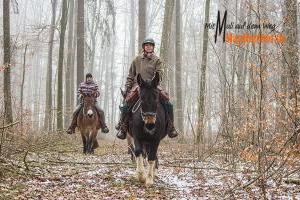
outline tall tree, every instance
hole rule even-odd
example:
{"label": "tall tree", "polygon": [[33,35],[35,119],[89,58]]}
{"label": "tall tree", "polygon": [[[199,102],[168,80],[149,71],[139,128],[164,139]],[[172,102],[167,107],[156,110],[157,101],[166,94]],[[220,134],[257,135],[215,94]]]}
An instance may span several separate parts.
{"label": "tall tree", "polygon": [[142,43],[146,36],[146,10],[147,4],[146,6],[147,1],[145,0],[139,0],[138,9],[138,21],[139,25],[138,30],[138,48],[140,50]]}
{"label": "tall tree", "polygon": [[7,123],[12,123],[13,121],[12,105],[11,96],[11,79],[10,75],[11,59],[11,54],[10,33],[10,0],[3,0],[3,39],[4,45],[3,43],[4,51],[4,64],[5,68],[4,73],[4,98],[5,118]]}
{"label": "tall tree", "polygon": [[[203,36],[202,58],[202,59],[200,71],[201,72],[199,82],[199,90],[198,111],[198,118],[197,137],[197,141],[196,141],[198,145],[204,140],[204,135],[205,125],[204,121],[205,109],[205,104],[206,84],[206,70],[207,64],[208,44],[208,29],[204,29]],[[209,23],[209,10],[210,0],[206,0],[205,7],[205,23]],[[200,152],[198,150],[198,156],[200,156]]]}
{"label": "tall tree", "polygon": [[53,43],[54,36],[55,30],[56,10],[57,4],[57,0],[53,0],[52,3],[52,15],[51,19],[50,32],[48,44],[48,61],[47,68],[46,95],[46,102],[45,111],[44,126],[45,130],[50,131],[52,126],[52,71]]}
{"label": "tall tree", "polygon": [[298,54],[297,33],[297,0],[285,0],[284,5],[284,28],[287,41],[286,42],[283,47],[283,53],[284,65],[287,70],[284,70],[289,72],[288,83],[287,81],[289,99],[293,102],[293,110],[292,114],[293,119],[292,129],[295,131],[293,139],[293,142],[296,142],[298,132],[296,131],[300,126],[300,118],[297,109],[298,109],[298,105],[297,99],[300,93],[299,84],[299,74],[298,63],[299,59]]}
{"label": "tall tree", "polygon": [[20,98],[21,98],[20,103],[21,113],[20,111],[21,119],[21,127],[23,127],[23,99],[24,89],[25,75],[26,69],[25,71],[26,63],[26,56],[27,52],[28,44],[26,44],[25,47],[23,58],[23,62],[22,77],[21,87]]}
{"label": "tall tree", "polygon": [[67,47],[68,45],[67,52],[67,63],[65,73],[65,108],[66,112],[65,121],[65,125],[70,123],[69,122],[69,117],[71,113],[72,108],[73,96],[74,96],[72,92],[74,87],[74,79],[73,81],[74,73],[74,53],[75,55],[74,46],[74,41],[73,43],[74,37],[74,0],[69,0],[69,6],[68,27],[68,42]]}
{"label": "tall tree", "polygon": [[78,0],[77,3],[77,88],[81,82],[84,81],[84,51],[85,47],[84,42],[85,44],[84,20],[84,1],[80,0]]}
{"label": "tall tree", "polygon": [[130,50],[129,59],[132,60],[134,58],[135,54],[135,36],[136,38],[135,29],[135,0],[130,0],[130,17],[131,21],[130,26]]}
{"label": "tall tree", "polygon": [[175,31],[176,31],[175,35],[176,45],[175,55],[176,61],[176,71],[175,75],[176,85],[176,114],[176,118],[177,126],[182,133],[183,129],[183,120],[184,122],[183,114],[182,95],[182,77],[181,79],[182,73],[181,67],[182,63],[182,57],[181,50],[182,46],[181,39],[181,7],[180,3],[181,4],[180,0],[176,0],[176,27]]}
{"label": "tall tree", "polygon": [[101,5],[101,1],[95,1],[90,4],[88,12],[92,13],[86,18],[87,20],[86,27],[88,31],[87,32],[89,33],[89,37],[90,41],[86,43],[87,46],[86,51],[87,49],[88,61],[88,66],[86,66],[89,72],[93,74],[95,69],[95,58],[96,48],[98,43],[97,36],[99,32],[100,28],[100,25],[102,18],[100,15]]}
{"label": "tall tree", "polygon": [[63,128],[63,69],[64,53],[65,35],[67,22],[68,8],[67,1],[65,0],[63,1],[62,2],[62,12],[60,32],[60,41],[59,50],[58,67],[57,96],[57,130],[62,130]]}
{"label": "tall tree", "polygon": [[162,84],[164,88],[167,88],[167,80],[168,74],[167,76],[168,71],[167,71],[169,63],[168,62],[170,42],[172,19],[172,18],[174,7],[175,0],[166,0],[165,2],[165,6],[164,17],[161,43],[160,52],[160,57],[163,61],[165,64],[165,77]]}

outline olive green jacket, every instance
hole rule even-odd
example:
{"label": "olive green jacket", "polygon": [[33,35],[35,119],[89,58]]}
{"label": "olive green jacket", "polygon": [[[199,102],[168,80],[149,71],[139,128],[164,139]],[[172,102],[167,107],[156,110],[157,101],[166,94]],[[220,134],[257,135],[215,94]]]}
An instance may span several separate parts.
{"label": "olive green jacket", "polygon": [[127,90],[128,89],[131,89],[134,84],[136,83],[137,75],[140,74],[144,80],[151,80],[154,76],[156,71],[157,73],[158,71],[160,78],[161,81],[163,77],[164,67],[164,66],[162,62],[159,57],[158,57],[154,54],[152,54],[149,58],[144,56],[144,54],[141,54],[136,57],[133,61],[130,67],[125,86]]}

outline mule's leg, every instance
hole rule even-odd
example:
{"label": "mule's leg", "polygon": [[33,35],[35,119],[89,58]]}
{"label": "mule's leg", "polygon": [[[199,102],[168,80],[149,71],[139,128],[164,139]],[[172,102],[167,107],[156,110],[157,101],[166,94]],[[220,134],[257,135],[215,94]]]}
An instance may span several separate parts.
{"label": "mule's leg", "polygon": [[137,167],[136,170],[137,173],[137,177],[139,181],[144,183],[145,181],[145,172],[143,160],[142,151],[142,147],[139,141],[138,142],[136,138],[134,142],[135,144],[135,151]]}
{"label": "mule's leg", "polygon": [[157,173],[159,164],[158,159],[156,154],[155,164],[154,175],[155,176],[157,176]]}
{"label": "mule's leg", "polygon": [[93,149],[95,149],[99,147],[99,142],[98,144],[97,138],[94,138],[93,145]]}
{"label": "mule's leg", "polygon": [[128,133],[126,138],[127,140],[128,149],[128,153],[131,157],[132,164],[133,163],[135,163],[134,147],[133,143],[134,143],[133,139]]}
{"label": "mule's leg", "polygon": [[93,132],[91,131],[89,131],[88,138],[88,143],[87,141],[88,145],[88,153],[90,153],[91,155],[92,151],[93,139]]}
{"label": "mule's leg", "polygon": [[83,153],[86,154],[87,152],[87,144],[86,137],[84,133],[81,133],[83,144]]}
{"label": "mule's leg", "polygon": [[154,181],[154,174],[155,166],[155,162],[157,158],[157,151],[159,143],[160,142],[156,142],[154,143],[149,145],[149,151],[148,158],[149,166],[146,178],[146,186],[148,186],[153,185]]}
{"label": "mule's leg", "polygon": [[96,149],[99,145],[96,137],[97,135],[97,130],[93,130],[91,142],[91,153],[93,154],[94,153],[94,149]]}

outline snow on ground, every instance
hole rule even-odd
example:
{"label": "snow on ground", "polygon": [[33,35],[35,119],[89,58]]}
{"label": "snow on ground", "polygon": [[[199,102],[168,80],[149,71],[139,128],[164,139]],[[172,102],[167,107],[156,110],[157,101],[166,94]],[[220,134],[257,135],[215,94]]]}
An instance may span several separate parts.
{"label": "snow on ground", "polygon": [[[28,176],[16,177],[9,178],[0,183],[0,191],[4,199],[59,199],[63,200],[68,199],[186,199],[190,200],[195,199],[261,199],[260,190],[257,184],[251,184],[248,188],[231,191],[231,189],[244,185],[254,178],[250,172],[254,168],[245,163],[241,163],[237,165],[236,171],[232,171],[227,164],[215,158],[210,158],[203,161],[196,161],[193,156],[187,148],[167,142],[162,144],[159,155],[159,162],[160,164],[154,186],[147,188],[136,180],[135,175],[135,165],[133,165],[127,152],[125,142],[106,140],[100,140],[100,148],[96,151],[94,155],[83,155],[81,152],[81,144],[79,139],[76,137],[68,141],[68,145],[61,149],[46,150],[38,153],[31,153],[27,158],[31,172]],[[267,197],[270,199],[300,199],[300,187],[293,184],[278,183],[270,178],[267,183]]]}

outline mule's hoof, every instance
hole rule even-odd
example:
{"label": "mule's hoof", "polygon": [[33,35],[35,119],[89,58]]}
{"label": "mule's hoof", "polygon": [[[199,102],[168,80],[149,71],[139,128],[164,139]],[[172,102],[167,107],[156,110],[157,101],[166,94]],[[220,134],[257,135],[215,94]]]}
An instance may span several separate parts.
{"label": "mule's hoof", "polygon": [[69,129],[65,132],[68,134],[74,134],[75,132],[76,131],[72,129]]}
{"label": "mule's hoof", "polygon": [[178,136],[178,132],[174,129],[172,130],[168,133],[168,135],[170,138],[174,138]]}
{"label": "mule's hoof", "polygon": [[137,178],[140,182],[145,183],[146,180],[145,175],[143,172],[137,172]]}
{"label": "mule's hoof", "polygon": [[146,187],[152,186],[154,184],[153,177],[151,177],[147,176],[146,181],[145,183]]}
{"label": "mule's hoof", "polygon": [[104,133],[108,133],[109,131],[110,130],[106,127],[105,127],[101,129],[101,132]]}
{"label": "mule's hoof", "polygon": [[126,133],[122,132],[124,131],[119,131],[116,136],[120,139],[122,140],[126,139]]}

